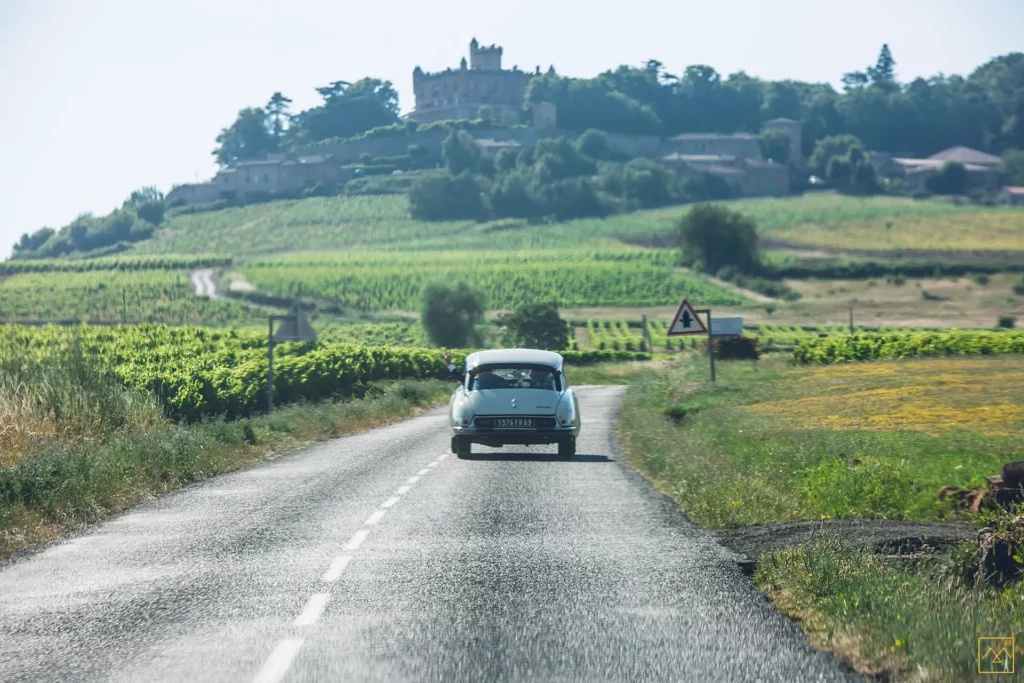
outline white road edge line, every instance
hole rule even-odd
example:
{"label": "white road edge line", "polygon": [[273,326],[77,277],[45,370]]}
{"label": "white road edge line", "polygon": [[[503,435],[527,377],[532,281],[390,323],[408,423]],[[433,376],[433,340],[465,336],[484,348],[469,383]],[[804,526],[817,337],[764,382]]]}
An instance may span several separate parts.
{"label": "white road edge line", "polygon": [[430,463],[429,463],[427,467],[430,468],[436,467],[439,463],[439,461],[436,461],[436,460]]}
{"label": "white road edge line", "polygon": [[346,546],[345,550],[353,551],[358,549],[365,540],[369,533],[369,529],[361,529],[355,533]]}
{"label": "white road edge line", "polygon": [[314,624],[319,618],[331,597],[328,593],[315,593],[310,597],[302,611],[294,622],[294,626],[306,626]]}
{"label": "white road edge line", "polygon": [[391,507],[398,503],[400,499],[397,495],[386,500],[381,506],[382,508],[386,509]]}
{"label": "white road edge line", "polygon": [[351,556],[345,555],[335,558],[322,578],[323,581],[328,582],[336,581],[344,571],[351,560]]}
{"label": "white road edge line", "polygon": [[439,456],[438,461],[443,460],[449,456],[451,454],[447,452],[446,452],[444,453],[443,453]]}
{"label": "white road edge line", "polygon": [[377,524],[380,520],[386,514],[386,510],[377,510],[371,514],[364,524],[367,526],[372,526]]}
{"label": "white road edge line", "polygon": [[254,679],[254,683],[277,683],[283,678],[295,657],[298,653],[303,643],[303,638],[289,638],[281,641],[272,652]]}
{"label": "white road edge line", "polygon": [[[396,491],[396,495],[400,496],[407,493],[412,489],[411,485],[400,486]],[[413,478],[418,480],[418,477]]]}
{"label": "white road edge line", "polygon": [[411,477],[407,480],[407,484],[414,484],[419,481],[420,477],[421,476],[415,476]]}
{"label": "white road edge line", "polygon": [[428,468],[424,468],[417,473],[418,476],[422,476],[426,475],[430,471]]}

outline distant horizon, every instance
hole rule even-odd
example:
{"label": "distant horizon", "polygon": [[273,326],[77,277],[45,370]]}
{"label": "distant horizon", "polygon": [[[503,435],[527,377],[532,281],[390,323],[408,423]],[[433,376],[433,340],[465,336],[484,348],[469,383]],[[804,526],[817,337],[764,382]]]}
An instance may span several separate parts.
{"label": "distant horizon", "polygon": [[13,0],[0,7],[0,86],[18,106],[0,109],[0,130],[4,130],[8,163],[0,171],[0,199],[7,212],[0,221],[0,253],[5,259],[21,234],[45,227],[59,228],[83,213],[106,214],[137,188],[152,184],[166,193],[173,185],[209,179],[217,169],[212,154],[216,136],[244,106],[262,106],[275,90],[293,99],[293,113],[315,105],[320,100],[313,88],[335,81],[374,77],[394,83],[403,116],[413,109],[412,70],[418,66],[428,73],[457,67],[471,39],[504,47],[503,67],[545,71],[552,64],[560,75],[587,78],[623,65],[638,66],[657,58],[669,73],[681,74],[688,65],[708,64],[725,77],[740,70],[760,79],[828,83],[841,93],[841,75],[872,65],[883,42],[893,50],[898,80],[969,73],[994,57],[1024,50],[1024,37],[1012,27],[1024,25],[1024,4],[1010,0],[982,0],[968,7],[953,0],[932,1],[925,17],[903,4],[865,0],[854,15],[835,18],[826,7],[804,0],[781,0],[768,8],[755,0],[733,0],[714,7],[669,5],[653,0],[638,0],[626,16],[580,15],[570,7],[528,0],[517,7],[481,7],[465,0],[449,0],[426,15],[412,3],[401,4],[385,25],[370,7],[298,0],[287,5],[269,2],[255,10],[240,0],[224,0],[209,8],[202,0],[155,2],[143,8],[126,0],[96,0],[87,9],[70,0]]}

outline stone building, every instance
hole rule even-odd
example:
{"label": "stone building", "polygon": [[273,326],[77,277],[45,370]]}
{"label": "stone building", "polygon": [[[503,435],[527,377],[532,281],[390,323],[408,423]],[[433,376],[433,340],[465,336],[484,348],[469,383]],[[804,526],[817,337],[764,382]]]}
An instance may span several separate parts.
{"label": "stone building", "polygon": [[470,57],[469,62],[463,57],[457,69],[449,68],[440,72],[426,73],[418,65],[413,72],[415,107],[408,117],[418,122],[460,119],[477,119],[480,108],[487,106],[496,116],[504,110],[518,115],[523,107],[526,88],[531,78],[540,74],[540,66],[532,73],[522,71],[515,67],[510,70],[503,70],[501,64],[503,50],[499,45],[480,46],[475,38],[470,43]]}
{"label": "stone building", "polygon": [[239,162],[221,170],[208,182],[176,186],[167,195],[166,199],[169,205],[197,204],[224,199],[228,200],[243,199],[256,195],[268,195],[300,191],[319,183],[330,184],[341,184],[351,179],[352,171],[343,167],[342,161],[330,155],[315,155],[295,156],[273,153],[264,159]]}
{"label": "stone building", "polygon": [[901,180],[909,188],[924,189],[928,178],[938,173],[947,162],[957,162],[963,165],[967,175],[967,189],[996,190],[1000,185],[999,167],[1002,160],[998,157],[978,150],[962,146],[954,146],[925,158],[913,158],[878,152],[870,152],[869,157],[876,170],[877,174],[885,178]]}

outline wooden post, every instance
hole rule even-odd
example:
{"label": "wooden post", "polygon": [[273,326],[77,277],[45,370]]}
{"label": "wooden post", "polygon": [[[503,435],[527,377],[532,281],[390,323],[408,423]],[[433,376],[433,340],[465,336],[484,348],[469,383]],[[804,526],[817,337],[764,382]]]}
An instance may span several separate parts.
{"label": "wooden post", "polygon": [[852,301],[849,306],[849,328],[850,334],[854,334],[854,328],[853,305]]}
{"label": "wooden post", "polygon": [[126,291],[125,286],[122,286],[122,312],[121,321],[122,325],[126,325]]}
{"label": "wooden post", "polygon": [[707,331],[707,338],[709,353],[710,379],[713,384],[716,380],[716,374],[714,356],[714,350],[713,339],[711,329],[711,309],[694,309],[695,314],[705,314],[705,319]]}

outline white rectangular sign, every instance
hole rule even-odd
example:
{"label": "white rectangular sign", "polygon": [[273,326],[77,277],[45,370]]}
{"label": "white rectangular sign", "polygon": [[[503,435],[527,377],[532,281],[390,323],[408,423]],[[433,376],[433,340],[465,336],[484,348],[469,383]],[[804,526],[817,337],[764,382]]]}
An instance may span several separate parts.
{"label": "white rectangular sign", "polygon": [[718,318],[712,317],[711,322],[711,336],[731,336],[733,335],[742,336],[743,330],[742,317],[724,317]]}

